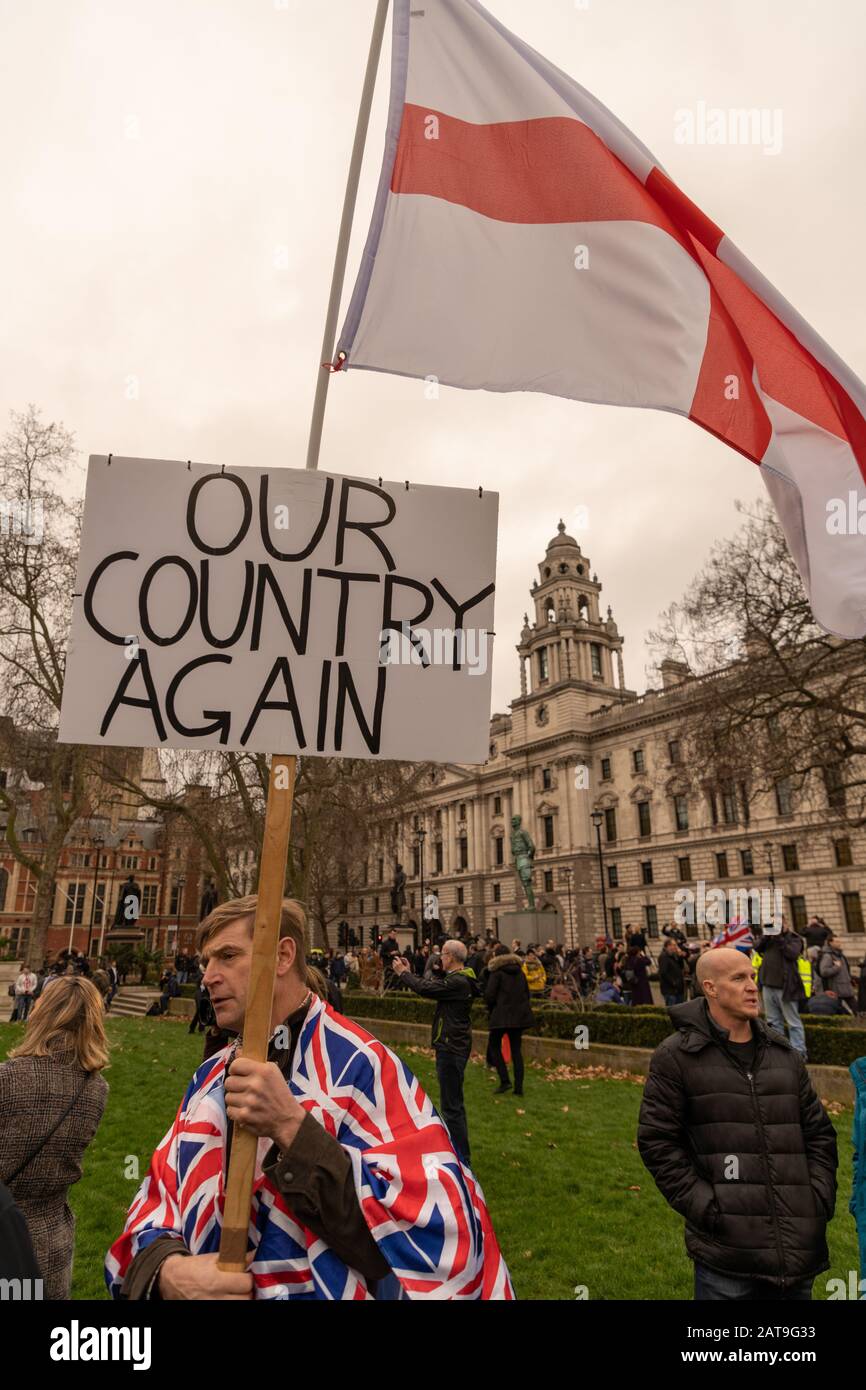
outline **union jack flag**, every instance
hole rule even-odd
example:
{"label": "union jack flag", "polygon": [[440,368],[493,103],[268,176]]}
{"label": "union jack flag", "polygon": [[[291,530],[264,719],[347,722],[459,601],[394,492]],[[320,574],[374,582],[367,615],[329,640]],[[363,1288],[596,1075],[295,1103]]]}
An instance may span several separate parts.
{"label": "union jack flag", "polygon": [[[250,1266],[256,1299],[350,1300],[399,1299],[512,1299],[514,1294],[480,1186],[455,1153],[443,1121],[409,1068],[381,1042],[314,996],[298,1039],[288,1084],[301,1105],[339,1141],[349,1155],[361,1211],[393,1275],[373,1284],[338,1258],[325,1241],[295,1221],[286,1200],[261,1170],[272,1141],[260,1139],[250,1221],[250,1247],[257,1252]],[[124,1230],[106,1256],[106,1281],[112,1297],[118,1297],[131,1260],[160,1235],[175,1235],[196,1255],[218,1251],[224,1198],[224,1155],[227,1124],[223,1080],[233,1050],[229,1046],[197,1069],[173,1124],[154,1153],[150,1168],[129,1209]]]}
{"label": "union jack flag", "polygon": [[711,944],[713,948],[722,947],[751,948],[753,944],[753,937],[752,930],[749,924],[736,921],[725,926],[723,930],[713,937]]}

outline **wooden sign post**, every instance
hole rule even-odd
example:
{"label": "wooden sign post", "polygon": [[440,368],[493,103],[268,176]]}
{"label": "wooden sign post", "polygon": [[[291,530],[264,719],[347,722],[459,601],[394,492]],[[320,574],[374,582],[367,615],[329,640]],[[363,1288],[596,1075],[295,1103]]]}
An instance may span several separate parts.
{"label": "wooden sign post", "polygon": [[[280,917],[290,834],[297,761],[295,756],[273,756],[271,767],[261,861],[249,990],[243,1028],[243,1056],[265,1062],[269,1043]],[[389,1],[378,0],[351,158],[324,332],[323,353],[329,362],[333,355],[336,327],[367,130]],[[234,1129],[220,1244],[220,1268],[229,1272],[245,1272],[247,1265],[248,1236],[258,1139],[251,1131]],[[319,369],[306,467],[317,469],[329,375],[324,362]]]}
{"label": "wooden sign post", "polygon": [[[272,758],[263,839],[249,986],[243,1031],[243,1055],[257,1061],[266,1061],[270,1036],[276,962],[297,765],[296,756],[276,755]],[[229,1272],[246,1271],[251,1200],[259,1138],[253,1132],[236,1126],[234,1130],[220,1243],[220,1268]]]}

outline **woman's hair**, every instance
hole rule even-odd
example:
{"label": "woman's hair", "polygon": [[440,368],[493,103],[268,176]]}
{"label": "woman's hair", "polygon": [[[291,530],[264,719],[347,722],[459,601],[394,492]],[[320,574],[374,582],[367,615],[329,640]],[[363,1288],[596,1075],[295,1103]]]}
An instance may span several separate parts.
{"label": "woman's hair", "polygon": [[[303,907],[298,901],[286,898],[282,900],[280,920],[279,939],[290,938],[294,941],[296,950],[295,965],[298,974],[307,987],[327,1001],[327,982],[321,972],[306,961],[307,941],[307,918]],[[248,919],[248,930],[252,935],[258,899],[256,894],[252,894],[220,904],[201,922],[197,930],[196,947],[199,951],[220,930],[231,923],[244,918]]]}
{"label": "woman's hair", "polygon": [[509,949],[503,942],[498,942],[492,949],[492,956],[498,956],[506,954],[510,954]]}
{"label": "woman's hair", "polygon": [[10,1057],[49,1057],[60,1051],[72,1050],[79,1065],[87,1072],[102,1071],[109,1063],[108,1044],[105,1033],[103,1000],[96,986],[83,975],[59,976],[46,986],[31,1010],[22,1042],[9,1053]]}

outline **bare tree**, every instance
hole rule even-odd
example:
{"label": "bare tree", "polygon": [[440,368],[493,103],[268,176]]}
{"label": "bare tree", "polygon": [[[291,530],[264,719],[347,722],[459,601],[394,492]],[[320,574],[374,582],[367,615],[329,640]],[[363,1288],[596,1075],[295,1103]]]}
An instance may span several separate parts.
{"label": "bare tree", "polygon": [[733,540],[717,543],[704,570],[694,580],[682,602],[670,606],[650,640],[656,657],[687,663],[691,675],[678,687],[681,699],[680,736],[687,742],[693,776],[708,783],[736,782],[756,793],[784,784],[807,800],[830,807],[854,824],[863,823],[866,806],[866,642],[842,640],[817,626],[777,517],[768,504],[749,512],[741,507],[746,522]]}
{"label": "bare tree", "polygon": [[63,495],[60,485],[74,459],[73,437],[61,424],[43,424],[33,405],[11,416],[11,427],[0,442],[0,523],[0,714],[4,715],[0,744],[8,784],[0,790],[0,806],[5,814],[7,843],[13,856],[29,873],[35,889],[34,925],[27,958],[30,965],[41,964],[53,907],[55,878],[61,850],[73,824],[93,811],[94,794],[87,749],[56,742],[56,730],[62,693],[65,655],[74,586],[81,504]]}

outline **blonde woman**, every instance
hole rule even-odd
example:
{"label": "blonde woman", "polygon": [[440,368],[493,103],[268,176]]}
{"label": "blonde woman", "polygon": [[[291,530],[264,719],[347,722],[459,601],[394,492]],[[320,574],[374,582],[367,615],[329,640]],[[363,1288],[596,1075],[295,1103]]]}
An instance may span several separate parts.
{"label": "blonde woman", "polygon": [[70,1293],[75,1223],[67,1201],[68,1188],[80,1179],[83,1155],[100,1124],[109,1088],[100,1072],[109,1064],[102,997],[96,987],[85,976],[59,976],[32,1006],[23,1040],[0,1068],[0,1179],[7,1183],[26,1220],[44,1284],[45,1299],[69,1299]]}

